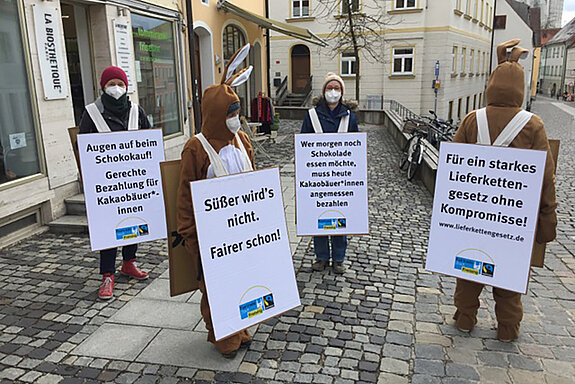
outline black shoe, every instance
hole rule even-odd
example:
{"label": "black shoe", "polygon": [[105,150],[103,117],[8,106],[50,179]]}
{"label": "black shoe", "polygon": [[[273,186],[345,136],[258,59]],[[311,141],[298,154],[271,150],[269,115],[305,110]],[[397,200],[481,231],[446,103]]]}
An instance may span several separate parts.
{"label": "black shoe", "polygon": [[328,261],[322,260],[316,260],[312,265],[312,269],[315,271],[323,271],[328,265]]}
{"label": "black shoe", "polygon": [[346,268],[343,263],[344,262],[334,262],[333,265],[333,269],[336,274],[342,274],[345,272]]}
{"label": "black shoe", "polygon": [[238,351],[236,350],[229,353],[225,354],[222,353],[222,356],[227,359],[234,359],[236,356]]}

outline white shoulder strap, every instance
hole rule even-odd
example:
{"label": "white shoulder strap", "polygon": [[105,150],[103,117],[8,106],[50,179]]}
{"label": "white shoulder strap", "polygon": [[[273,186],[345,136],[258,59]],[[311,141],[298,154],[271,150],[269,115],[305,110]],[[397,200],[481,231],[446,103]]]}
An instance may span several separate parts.
{"label": "white shoulder strap", "polygon": [[338,130],[339,133],[344,133],[348,132],[349,123],[350,119],[350,112],[348,111],[347,115],[343,116],[340,121],[340,124]]}
{"label": "white shoulder strap", "polygon": [[308,110],[308,111],[315,133],[323,133],[323,130],[316,111],[314,107]]}
{"label": "white shoulder strap", "polygon": [[139,110],[138,105],[132,102],[131,103],[130,113],[129,117],[128,126],[128,130],[138,130],[139,124]]}
{"label": "white shoulder strap", "polygon": [[95,104],[96,103],[91,103],[85,107],[95,126],[98,132],[102,133],[103,132],[111,132],[110,128],[109,127],[105,121],[102,115]]}
{"label": "white shoulder strap", "polygon": [[491,141],[489,131],[487,117],[485,107],[480,109],[476,110],[476,119],[478,132],[477,137],[477,144],[491,145]]}
{"label": "white shoulder strap", "polygon": [[207,154],[211,164],[213,168],[214,173],[216,177],[226,176],[230,174],[229,173],[222,160],[215,150],[201,132],[195,136],[199,139],[202,146]]}
{"label": "white shoulder strap", "polygon": [[510,144],[530,120],[532,118],[533,114],[524,110],[522,110],[517,113],[495,140],[493,145],[496,146],[508,147]]}
{"label": "white shoulder strap", "polygon": [[253,171],[253,169],[251,161],[243,143],[238,134],[236,133],[235,137],[238,143],[239,148],[242,153],[242,157],[243,167],[244,171]]}

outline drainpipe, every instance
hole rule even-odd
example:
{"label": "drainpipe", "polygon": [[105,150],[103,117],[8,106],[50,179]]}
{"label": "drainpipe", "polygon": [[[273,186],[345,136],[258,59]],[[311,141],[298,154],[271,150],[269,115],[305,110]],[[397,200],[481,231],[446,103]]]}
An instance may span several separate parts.
{"label": "drainpipe", "polygon": [[193,23],[192,0],[186,0],[186,15],[187,21],[188,43],[190,58],[190,71],[192,91],[192,103],[194,119],[194,124],[190,128],[190,137],[196,132],[200,132],[201,127],[200,118],[201,111],[197,96],[198,92],[196,84],[196,74],[195,47],[195,43],[193,27]]}
{"label": "drainpipe", "polygon": [[489,68],[489,75],[490,75],[492,71],[493,60],[494,54],[493,56],[494,50],[494,35],[495,33],[494,22],[497,10],[497,0],[495,0],[494,3],[493,18],[493,22],[491,26],[490,27],[492,28],[491,35],[491,52]]}

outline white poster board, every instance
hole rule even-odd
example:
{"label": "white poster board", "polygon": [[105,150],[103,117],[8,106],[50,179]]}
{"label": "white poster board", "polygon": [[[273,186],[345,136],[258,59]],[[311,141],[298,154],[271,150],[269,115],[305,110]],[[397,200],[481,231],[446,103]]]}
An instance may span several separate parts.
{"label": "white poster board", "polygon": [[78,135],[78,144],[92,251],[166,238],[166,222],[159,162],[164,161],[164,150],[162,130],[158,129],[140,130]]}
{"label": "white poster board", "polygon": [[128,84],[127,93],[134,93],[136,80],[134,65],[135,67],[131,31],[128,21],[118,20],[113,20],[114,29],[115,45],[117,66],[121,68],[127,74]]}
{"label": "white poster board", "polygon": [[263,321],[299,306],[300,301],[294,271],[285,219],[279,173],[277,168],[263,170],[192,182],[191,191],[203,270],[216,340],[224,338]]}
{"label": "white poster board", "polygon": [[295,135],[296,210],[297,236],[321,236],[328,235],[369,234],[367,179],[367,134],[363,133],[345,133],[299,134]]}
{"label": "white poster board", "polygon": [[68,80],[64,65],[66,61],[64,54],[63,41],[61,27],[62,23],[59,10],[56,6],[49,2],[41,2],[32,5],[34,15],[35,33],[41,77],[43,86],[45,100],[64,99],[68,96]]}
{"label": "white poster board", "polygon": [[526,293],[539,207],[546,156],[546,152],[540,151],[443,142],[440,150],[426,266],[428,270],[521,293]]}

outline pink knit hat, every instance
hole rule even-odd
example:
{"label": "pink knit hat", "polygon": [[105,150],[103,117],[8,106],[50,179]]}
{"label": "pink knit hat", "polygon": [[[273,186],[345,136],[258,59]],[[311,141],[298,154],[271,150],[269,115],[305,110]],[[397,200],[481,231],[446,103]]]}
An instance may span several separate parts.
{"label": "pink knit hat", "polygon": [[110,66],[105,69],[102,73],[100,83],[102,91],[106,83],[113,79],[117,79],[122,80],[128,88],[128,81],[126,73],[120,68],[114,66]]}

